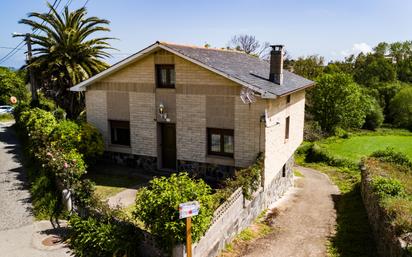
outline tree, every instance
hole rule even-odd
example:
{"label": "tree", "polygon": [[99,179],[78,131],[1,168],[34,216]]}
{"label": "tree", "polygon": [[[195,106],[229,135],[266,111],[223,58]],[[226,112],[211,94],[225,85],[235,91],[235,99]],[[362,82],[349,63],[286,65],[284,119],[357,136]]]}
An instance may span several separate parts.
{"label": "tree", "polygon": [[309,91],[309,97],[311,101],[311,105],[308,109],[313,116],[314,120],[318,122],[322,130],[328,133],[332,132],[337,128],[360,128],[363,124],[366,116],[365,107],[362,101],[362,95],[361,88],[355,83],[353,81],[350,75],[339,73],[332,74],[322,74],[317,80],[317,85]]}
{"label": "tree", "polygon": [[316,55],[310,55],[312,56],[304,57],[299,57],[298,59],[293,62],[293,72],[297,74],[306,78],[311,79],[313,80],[319,76],[323,73],[324,65],[324,59],[322,56]]}
{"label": "tree", "polygon": [[[376,53],[366,55],[360,54],[357,58],[355,64],[354,80],[358,83],[366,86],[373,87],[375,84],[385,82],[391,82],[395,81],[397,77],[396,70],[395,66],[393,64],[391,59],[386,58],[383,54]],[[378,51],[383,51],[382,49]]]}
{"label": "tree", "polygon": [[408,128],[408,129],[412,130],[412,86],[408,86],[399,91],[392,100],[390,104],[390,109],[392,116],[393,116],[395,125],[402,127]]}
{"label": "tree", "polygon": [[248,54],[255,55],[259,57],[264,58],[270,46],[268,42],[264,42],[262,45],[255,37],[255,36],[243,34],[239,35],[236,35],[232,37],[229,44],[229,48],[231,48],[235,49],[239,51],[242,51]]}
{"label": "tree", "polygon": [[[32,28],[33,32],[30,37],[31,42],[33,46],[33,58],[30,65],[34,70],[36,74],[36,79],[42,90],[49,96],[53,97],[59,106],[65,109],[69,117],[74,118],[84,109],[84,96],[80,93],[71,92],[67,89],[84,80],[105,69],[109,66],[103,59],[111,56],[105,51],[111,48],[107,40],[112,39],[108,37],[91,37],[97,33],[110,31],[108,27],[109,21],[95,17],[86,17],[87,12],[85,7],[69,12],[67,5],[61,15],[50,3],[46,3],[50,9],[50,13],[41,13],[33,12],[28,14],[29,19],[22,19],[20,23],[28,25]],[[38,30],[40,33],[33,33]]]}
{"label": "tree", "polygon": [[20,101],[28,101],[28,91],[26,88],[24,81],[24,74],[19,73],[3,67],[0,67],[0,105],[5,104],[10,104],[10,96],[14,96]]}

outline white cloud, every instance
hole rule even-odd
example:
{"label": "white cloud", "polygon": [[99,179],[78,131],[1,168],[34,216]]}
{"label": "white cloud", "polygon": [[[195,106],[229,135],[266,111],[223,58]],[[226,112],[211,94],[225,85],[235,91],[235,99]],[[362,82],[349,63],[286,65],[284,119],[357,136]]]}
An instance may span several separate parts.
{"label": "white cloud", "polygon": [[364,42],[360,42],[362,43],[354,43],[350,49],[346,49],[339,51],[335,51],[331,52],[331,55],[336,58],[338,59],[342,59],[345,57],[347,57],[353,54],[356,56],[357,55],[360,53],[365,53],[365,54],[373,51],[372,47],[366,43]]}
{"label": "white cloud", "polygon": [[370,46],[366,43],[362,42],[363,43],[355,43],[352,48],[353,52],[356,53],[367,53],[372,52],[372,47]]}

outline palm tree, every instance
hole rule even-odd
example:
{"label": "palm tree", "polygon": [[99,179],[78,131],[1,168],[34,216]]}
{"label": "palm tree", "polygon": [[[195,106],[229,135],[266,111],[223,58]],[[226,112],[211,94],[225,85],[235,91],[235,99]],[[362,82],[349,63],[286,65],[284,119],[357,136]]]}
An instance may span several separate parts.
{"label": "palm tree", "polygon": [[68,88],[100,72],[110,66],[103,60],[111,56],[106,50],[113,49],[107,41],[114,38],[106,37],[91,37],[97,32],[107,32],[111,30],[106,26],[111,22],[107,20],[96,17],[86,17],[87,13],[85,7],[69,12],[67,5],[61,15],[50,3],[46,3],[50,9],[50,13],[41,13],[33,12],[28,14],[29,19],[22,19],[20,23],[31,26],[32,30],[30,37],[31,42],[33,46],[33,57],[31,62],[27,65],[35,71],[37,83],[47,96],[52,97],[60,107],[65,109],[69,117],[74,118],[84,109],[84,95],[80,93],[69,92]]}

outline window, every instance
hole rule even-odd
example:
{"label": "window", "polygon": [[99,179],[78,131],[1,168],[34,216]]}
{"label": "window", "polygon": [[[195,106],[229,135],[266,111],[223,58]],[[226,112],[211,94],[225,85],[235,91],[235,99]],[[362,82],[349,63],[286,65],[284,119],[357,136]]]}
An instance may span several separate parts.
{"label": "window", "polygon": [[130,125],[129,121],[124,121],[110,120],[111,142],[111,144],[121,145],[130,146]]}
{"label": "window", "polygon": [[229,129],[221,129],[209,128],[207,129],[208,135],[208,154],[226,156],[233,157],[234,149],[234,131]]}
{"label": "window", "polygon": [[175,88],[175,72],[174,65],[156,65],[156,83],[158,88]]}
{"label": "window", "polygon": [[286,119],[285,126],[285,138],[286,140],[289,139],[290,125],[290,119],[289,115]]}
{"label": "window", "polygon": [[286,165],[287,164],[283,165],[282,170],[282,177],[286,177]]}
{"label": "window", "polygon": [[289,104],[291,101],[291,95],[287,95],[286,99],[286,103]]}

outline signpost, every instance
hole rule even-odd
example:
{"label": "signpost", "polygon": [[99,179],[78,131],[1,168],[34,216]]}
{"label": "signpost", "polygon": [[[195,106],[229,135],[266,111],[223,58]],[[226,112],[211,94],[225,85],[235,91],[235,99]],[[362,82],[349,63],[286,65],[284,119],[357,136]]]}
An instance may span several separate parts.
{"label": "signpost", "polygon": [[186,249],[187,257],[192,257],[191,226],[191,217],[199,214],[200,205],[199,202],[195,201],[190,201],[192,202],[188,202],[180,204],[179,205],[179,219],[187,218],[186,219]]}

